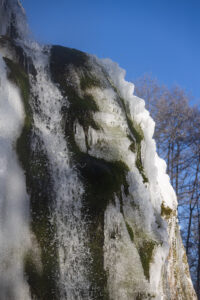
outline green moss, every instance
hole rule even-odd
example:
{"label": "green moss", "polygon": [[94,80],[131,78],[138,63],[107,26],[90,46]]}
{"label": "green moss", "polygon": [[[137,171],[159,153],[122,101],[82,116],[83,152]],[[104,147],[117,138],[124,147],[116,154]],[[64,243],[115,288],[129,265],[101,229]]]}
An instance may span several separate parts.
{"label": "green moss", "polygon": [[50,63],[50,67],[52,78],[55,83],[59,84],[62,93],[64,97],[66,97],[70,104],[69,109],[66,109],[63,114],[66,118],[64,122],[68,121],[67,127],[70,127],[71,134],[73,132],[72,128],[75,120],[78,120],[85,130],[90,126],[94,128],[98,128],[91,115],[98,110],[98,108],[92,96],[86,93],[79,93],[79,86],[76,80],[70,81],[69,78],[71,78],[71,67],[75,68],[77,71],[82,69],[82,85],[86,86],[86,85],[96,81],[93,77],[88,75],[88,56],[84,53],[80,51],[73,49],[57,46],[53,46],[51,49]]}
{"label": "green moss", "polygon": [[92,95],[86,94],[85,94],[83,98],[78,97],[78,95],[76,95],[74,99],[73,97],[71,98],[70,96],[68,100],[71,102],[71,106],[72,106],[74,111],[76,112],[81,111],[79,112],[85,113],[89,111],[91,112],[95,112],[98,111],[98,108],[94,99]]}
{"label": "green moss", "polygon": [[140,125],[139,125],[135,123],[131,120],[129,122],[130,129],[131,127],[131,132],[132,132],[135,138],[137,143],[140,144],[141,144],[141,143],[144,138],[143,132]]}
{"label": "green moss", "polygon": [[150,273],[149,275],[150,265],[154,248],[156,246],[156,242],[151,240],[144,240],[142,246],[141,245],[138,249],[138,253],[139,253],[142,265],[143,266],[144,274],[148,280],[149,280]]}
{"label": "green moss", "polygon": [[90,75],[87,73],[86,73],[81,77],[80,82],[80,86],[83,91],[87,89],[87,88],[96,87],[100,87],[101,85],[100,81],[95,77]]}
{"label": "green moss", "polygon": [[124,103],[124,100],[121,98],[120,97],[122,104],[123,102],[123,106],[125,110],[128,126],[130,131],[133,135],[137,144],[141,144],[141,143],[144,138],[143,132],[139,124],[133,122],[129,116],[128,111],[127,113],[126,107]]}
{"label": "green moss", "polygon": [[130,237],[131,241],[134,242],[134,235],[133,231],[131,227],[128,223],[127,221],[126,223],[126,227]]}
{"label": "green moss", "polygon": [[127,190],[128,188],[126,179],[126,175],[128,171],[128,167],[124,163],[120,161],[109,162],[103,159],[99,159],[83,153],[79,153],[81,154],[75,156],[76,160],[78,164],[79,171],[82,179],[85,184],[87,192],[87,197],[85,198],[85,202],[89,208],[91,214],[97,215],[101,212],[105,210],[110,200],[113,199],[115,193],[119,195],[121,192],[121,188],[122,184]]}
{"label": "green moss", "polygon": [[[67,114],[63,114],[63,121],[65,125],[64,127],[65,129],[65,133],[73,149],[73,153],[79,151],[75,142],[74,131],[74,125],[75,121],[79,121],[77,122],[82,126],[85,133],[86,141],[87,148],[89,148],[87,138],[89,126],[95,129],[95,130],[99,130],[100,128],[93,119],[93,112],[97,110],[96,104],[91,96],[88,95],[85,99],[80,99],[77,95],[76,101],[72,102],[71,103],[69,108]],[[69,96],[68,99],[72,99]]]}
{"label": "green moss", "polygon": [[136,123],[133,122],[133,120],[131,120],[129,111],[127,111],[127,107],[126,107],[124,99],[121,97],[120,97],[119,93],[116,88],[112,85],[113,88],[118,96],[120,104],[123,109],[125,113],[126,118],[128,126],[130,131],[133,135],[137,143],[140,144],[141,142],[144,138],[143,132],[141,128],[141,126]]}
{"label": "green moss", "polygon": [[[83,91],[88,87],[91,87],[91,85],[99,85],[98,80],[92,76],[89,71],[91,69],[88,65],[88,56],[82,52],[73,49],[56,46],[51,48],[50,67],[52,78],[54,82],[60,85],[61,91],[64,97],[66,97],[70,104],[67,108],[63,110],[63,121],[65,132],[69,142],[73,148],[73,152],[78,150],[75,142],[74,135],[74,125],[75,121],[78,121],[85,131],[86,141],[87,148],[88,148],[87,133],[89,126],[95,129],[95,130],[99,130],[100,128],[96,123],[93,118],[93,113],[98,111],[98,108],[94,99],[91,95]],[[78,83],[75,79],[71,81],[68,79],[72,77],[71,70],[72,66],[74,70],[81,74],[81,80],[80,84],[82,89],[82,93],[79,92],[80,88]]]}
{"label": "green moss", "polygon": [[79,123],[82,127],[83,125],[84,130],[88,130],[89,126],[90,126],[98,131],[99,127],[95,122],[93,119],[93,113],[97,111],[98,111],[97,105],[96,104],[92,96],[88,95],[87,94],[84,98],[80,98],[77,94],[76,96],[72,98],[68,95],[68,99],[70,102],[70,106],[68,111],[68,115],[70,119],[68,122],[70,121],[72,126],[72,123],[73,125],[76,119]]}
{"label": "green moss", "polygon": [[133,138],[130,135],[128,136],[131,141],[132,139],[132,143],[130,146],[130,150],[134,152],[137,152],[136,161],[136,166],[138,169],[143,179],[144,184],[145,183],[148,182],[148,178],[146,177],[142,163],[141,154],[141,143],[144,138],[144,135],[141,126],[131,120],[130,115],[129,117],[130,113],[127,110],[124,99],[119,96],[119,93],[116,88],[112,86],[113,88],[117,94],[119,99],[118,99],[120,104],[123,109],[125,113],[126,118],[129,129],[135,140],[134,142]]}
{"label": "green moss", "polygon": [[136,162],[136,166],[143,178],[143,182],[145,183],[148,182],[148,178],[146,177],[142,163],[141,154],[141,144],[139,144],[141,143],[137,144],[137,149]]}
{"label": "green moss", "polygon": [[136,166],[138,169],[142,177],[143,177],[143,181],[144,183],[148,182],[148,179],[145,174],[144,169],[142,162],[141,155],[141,143],[144,138],[143,132],[140,126],[136,124],[133,124],[133,122],[127,115],[127,120],[129,127],[129,128],[135,139],[136,143],[134,141],[130,146],[130,150],[137,153],[136,158]]}
{"label": "green moss", "polygon": [[82,76],[81,85],[85,88],[93,83],[96,84],[96,79],[89,75],[88,66],[88,56],[83,52],[68,48],[57,46],[53,46],[51,49],[50,63],[50,67],[52,78],[55,83],[60,85],[60,89],[64,97],[67,97],[68,102],[70,103],[69,107],[67,106],[62,110],[63,120],[63,124],[66,136],[73,152],[77,153],[79,150],[75,142],[74,133],[74,125],[76,120],[83,128],[85,133],[86,141],[86,145],[89,149],[87,138],[87,134],[89,126],[97,130],[100,128],[96,123],[93,118],[93,113],[99,110],[94,99],[91,95],[85,92],[80,94],[80,88],[78,82],[75,80],[68,80],[72,77],[71,70],[72,66],[76,72],[81,71]]}
{"label": "green moss", "polygon": [[137,153],[136,156],[136,166],[142,177],[144,183],[148,182],[148,179],[145,174],[144,168],[142,163],[141,152],[141,143],[144,138],[143,132],[140,126],[141,125],[133,124],[133,120],[132,122],[128,117],[129,130],[130,129],[136,141],[137,142],[133,144],[133,143],[131,144],[132,148],[131,149],[132,151]]}
{"label": "green moss", "polygon": [[145,183],[148,182],[148,178],[146,177],[142,163],[141,154],[141,143],[144,138],[144,135],[141,126],[139,125],[130,118],[130,114],[126,107],[124,99],[120,97],[118,90],[114,87],[110,79],[108,79],[111,85],[117,94],[119,103],[123,109],[125,113],[126,118],[129,129],[135,140],[134,142],[133,138],[130,135],[128,136],[131,141],[132,139],[132,143],[130,146],[130,150],[134,152],[137,152],[136,162],[136,166],[138,169],[140,173],[143,178],[143,182]]}
{"label": "green moss", "polygon": [[[150,278],[150,272],[149,274],[150,268],[150,263],[152,262],[153,256],[153,251],[155,247],[159,244],[159,242],[154,240],[144,232],[141,228],[137,228],[137,226],[131,227],[126,220],[126,226],[129,233],[130,238],[134,244],[138,252],[143,269],[145,277],[146,277],[148,281]],[[146,299],[144,294],[139,292],[138,297],[141,296],[142,298],[140,299]],[[138,209],[137,205],[133,208]],[[153,295],[150,296],[153,297]]]}
{"label": "green moss", "polygon": [[136,151],[136,147],[135,142],[132,142],[129,147],[130,150],[135,153]]}
{"label": "green moss", "polygon": [[173,211],[171,208],[165,206],[163,202],[162,201],[161,208],[161,216],[166,217],[164,218],[169,219]]}

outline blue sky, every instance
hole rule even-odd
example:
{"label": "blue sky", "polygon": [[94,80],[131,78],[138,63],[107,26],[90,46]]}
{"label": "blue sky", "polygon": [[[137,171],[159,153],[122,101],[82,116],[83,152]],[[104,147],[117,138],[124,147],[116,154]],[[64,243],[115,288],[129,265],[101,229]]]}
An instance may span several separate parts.
{"label": "blue sky", "polygon": [[177,84],[186,90],[194,96],[194,103],[200,104],[200,0],[105,0],[61,0],[57,1],[53,0],[23,0],[22,3],[25,8],[30,26],[34,35],[40,42],[54,44],[58,44],[79,49],[98,56],[99,57],[109,57],[116,62],[127,71],[127,80],[133,80],[146,72],[150,73],[161,82],[169,86]]}

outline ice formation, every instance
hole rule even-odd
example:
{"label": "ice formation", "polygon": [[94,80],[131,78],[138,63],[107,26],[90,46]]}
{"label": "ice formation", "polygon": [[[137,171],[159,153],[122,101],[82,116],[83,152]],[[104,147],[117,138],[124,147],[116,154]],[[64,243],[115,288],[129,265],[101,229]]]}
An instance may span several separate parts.
{"label": "ice formation", "polygon": [[152,137],[155,125],[145,107],[144,101],[135,96],[133,84],[125,81],[125,71],[108,59],[102,60],[74,49],[57,46],[41,46],[28,37],[24,11],[19,1],[13,0],[4,1],[0,0],[0,54],[0,108],[0,220],[1,224],[0,235],[0,299],[26,300],[30,299],[107,300],[137,300],[141,299],[174,300],[196,299],[189,273],[186,255],[181,240],[177,218],[177,202],[167,174],[165,162],[157,156],[155,142]]}

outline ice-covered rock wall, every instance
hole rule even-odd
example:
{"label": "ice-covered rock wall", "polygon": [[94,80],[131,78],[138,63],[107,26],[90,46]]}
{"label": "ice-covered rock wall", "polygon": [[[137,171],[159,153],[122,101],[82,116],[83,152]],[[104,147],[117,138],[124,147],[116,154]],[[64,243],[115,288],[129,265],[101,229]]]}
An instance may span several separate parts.
{"label": "ice-covered rock wall", "polygon": [[[0,148],[1,154],[0,175],[4,184],[0,184],[1,205],[0,210],[1,221],[0,239],[5,242],[0,244],[0,260],[4,270],[1,274],[0,299],[22,299],[113,300],[137,300],[142,299],[185,300],[196,299],[190,276],[184,248],[182,244],[177,217],[177,204],[176,197],[166,174],[166,164],[156,155],[156,146],[153,139],[154,123],[145,107],[144,101],[134,95],[134,86],[124,80],[125,72],[115,63],[109,60],[101,60],[77,50],[58,46],[41,46],[27,39],[24,12],[19,2],[14,0],[0,1],[0,53],[3,57],[0,62],[0,104],[4,109],[0,113]],[[9,256],[13,263],[8,265]],[[11,290],[11,295],[4,292]],[[16,197],[12,196],[16,190]]]}

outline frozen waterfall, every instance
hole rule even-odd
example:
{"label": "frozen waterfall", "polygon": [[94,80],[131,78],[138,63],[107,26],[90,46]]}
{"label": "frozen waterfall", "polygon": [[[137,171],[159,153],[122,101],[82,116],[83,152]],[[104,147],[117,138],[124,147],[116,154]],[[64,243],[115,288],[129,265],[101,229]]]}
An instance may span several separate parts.
{"label": "frozen waterfall", "polygon": [[0,300],[149,300],[190,300],[196,297],[191,281],[185,251],[181,240],[177,216],[177,203],[176,196],[166,173],[166,163],[157,156],[155,142],[152,138],[155,124],[145,107],[144,101],[134,95],[134,85],[125,80],[125,71],[108,59],[101,60],[93,56],[74,49],[60,46],[42,46],[29,37],[24,9],[18,0],[0,0]]}

